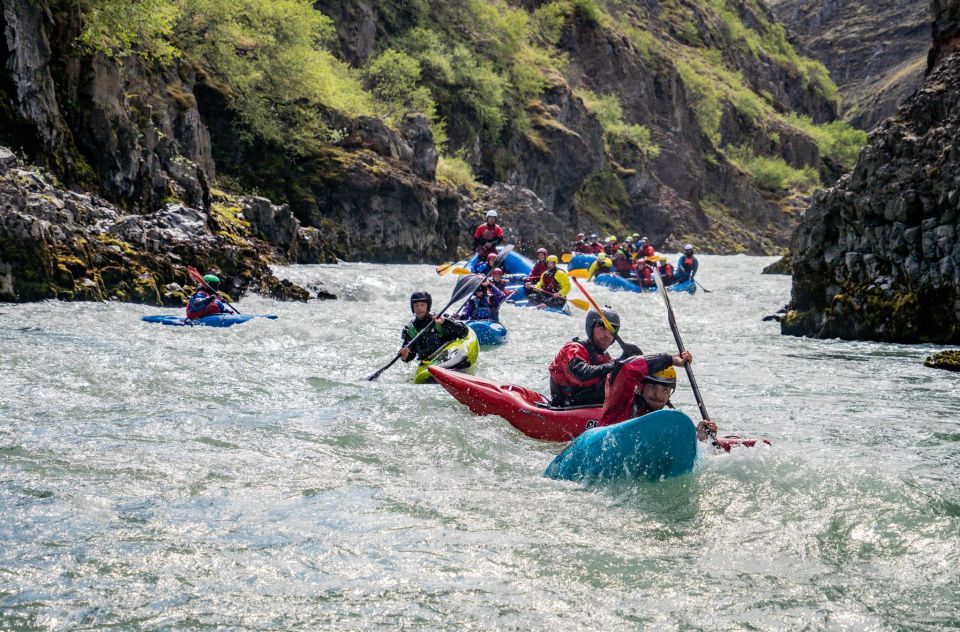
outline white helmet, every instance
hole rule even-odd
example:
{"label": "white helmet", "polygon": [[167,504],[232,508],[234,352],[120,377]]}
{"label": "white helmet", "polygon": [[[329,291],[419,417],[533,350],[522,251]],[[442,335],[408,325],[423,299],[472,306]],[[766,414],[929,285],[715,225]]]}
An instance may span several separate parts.
{"label": "white helmet", "polygon": [[691,252],[694,248],[692,244],[686,244],[684,247],[684,251],[690,250]]}
{"label": "white helmet", "polygon": [[498,218],[498,213],[495,209],[491,209],[486,211],[486,213],[485,217],[488,218],[492,217],[494,218]]}

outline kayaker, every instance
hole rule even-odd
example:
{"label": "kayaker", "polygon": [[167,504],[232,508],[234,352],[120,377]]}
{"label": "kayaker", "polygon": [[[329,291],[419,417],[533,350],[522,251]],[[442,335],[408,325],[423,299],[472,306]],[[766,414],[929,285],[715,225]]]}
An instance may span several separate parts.
{"label": "kayaker", "polygon": [[[615,368],[615,363],[607,351],[615,339],[614,334],[606,328],[600,315],[596,310],[589,310],[585,322],[586,339],[574,338],[563,346],[549,366],[551,395],[551,405],[561,407],[600,405],[605,401],[606,376]],[[617,313],[609,309],[603,313],[616,332],[620,327],[620,319]],[[638,355],[642,353],[638,347],[630,346],[631,355]]]}
{"label": "kayaker", "polygon": [[546,259],[547,270],[541,276],[536,284],[526,283],[526,288],[530,302],[539,306],[561,308],[566,304],[566,297],[572,287],[567,273],[563,270],[558,268],[559,258],[555,255],[549,255]]}
{"label": "kayaker", "polygon": [[598,254],[604,251],[603,246],[598,242],[599,237],[595,232],[589,236],[589,239],[587,244],[590,249],[591,250],[587,251],[593,254]]}
{"label": "kayaker", "polygon": [[536,252],[536,260],[530,273],[525,280],[525,284],[536,283],[547,269],[547,265],[546,261],[548,254],[547,248],[539,248]]}
{"label": "kayaker", "polygon": [[592,263],[588,271],[589,273],[588,280],[592,280],[596,275],[610,273],[612,270],[612,261],[603,251],[597,255],[597,259]]}
{"label": "kayaker", "polygon": [[226,306],[219,298],[219,292],[220,280],[216,275],[208,274],[202,277],[207,285],[213,290],[213,294],[209,294],[202,289],[198,289],[190,298],[186,310],[186,317],[190,320],[194,320],[213,315],[221,314],[226,312]]}
{"label": "kayaker", "polygon": [[681,256],[678,262],[675,273],[675,283],[682,283],[695,278],[699,264],[697,259],[694,255],[694,247],[690,244],[684,245],[684,252]]}
{"label": "kayaker", "polygon": [[613,268],[616,274],[622,277],[630,279],[636,278],[636,271],[633,265],[623,250],[618,250],[613,257]]}
{"label": "kayaker", "polygon": [[[609,372],[606,382],[606,396],[598,426],[612,425],[650,413],[671,405],[669,401],[676,387],[677,375],[675,367],[681,367],[687,362],[692,362],[692,355],[687,351],[682,354],[678,353],[646,356],[636,356],[617,361],[615,368]],[[717,424],[709,420],[702,420],[697,426],[698,440],[707,441],[709,431],[716,435]]]}
{"label": "kayaker", "polygon": [[498,219],[498,211],[491,209],[485,213],[485,223],[480,225],[474,233],[473,249],[477,254],[478,261],[485,261],[488,254],[492,253],[496,255],[496,247],[502,240],[504,235],[503,230],[497,223]]}
{"label": "kayaker", "polygon": [[585,253],[589,254],[593,252],[592,247],[586,243],[585,239],[585,235],[582,233],[578,233],[572,248],[572,252],[577,253]]}
{"label": "kayaker", "polygon": [[481,320],[499,322],[499,308],[506,298],[506,294],[493,284],[490,279],[485,279],[466,303],[458,315],[459,319],[464,321],[473,320]]}
{"label": "kayaker", "polygon": [[[430,294],[424,291],[415,291],[410,298],[410,306],[415,318],[402,329],[402,347],[398,353],[404,362],[409,362],[415,359],[425,360],[442,347],[448,343],[467,336],[469,331],[466,325],[453,319],[431,314],[432,298]],[[411,348],[406,345],[425,327],[431,327],[432,330],[420,337]]]}
{"label": "kayaker", "polygon": [[475,260],[473,272],[476,274],[485,275],[491,270],[498,255],[495,253],[489,253],[486,257],[486,261],[481,261],[479,257]]}

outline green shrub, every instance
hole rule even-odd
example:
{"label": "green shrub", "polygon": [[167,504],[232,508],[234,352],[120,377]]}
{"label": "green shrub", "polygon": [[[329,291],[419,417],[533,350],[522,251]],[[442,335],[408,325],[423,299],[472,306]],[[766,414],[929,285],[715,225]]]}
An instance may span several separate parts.
{"label": "green shrub", "polygon": [[80,47],[87,52],[101,52],[114,57],[124,57],[134,53],[144,57],[166,62],[178,56],[179,52],[170,42],[179,13],[179,6],[175,0],[141,0],[135,3],[128,0],[80,0],[79,7],[83,20],[83,27],[79,40]]}
{"label": "green shrub", "polygon": [[583,101],[588,110],[596,114],[604,130],[604,134],[608,149],[613,157],[621,161],[633,160],[632,152],[636,151],[648,158],[653,158],[659,155],[659,147],[651,141],[650,131],[647,127],[637,124],[628,124],[624,122],[622,107],[619,98],[614,94],[601,95],[585,89],[579,89],[575,92]]}
{"label": "green shrub", "polygon": [[374,95],[379,101],[381,113],[388,122],[395,123],[408,111],[422,112],[432,122],[436,117],[436,106],[428,89],[420,84],[421,71],[420,64],[417,60],[404,52],[388,48],[369,63],[364,72]]}
{"label": "green shrub", "polygon": [[438,181],[458,189],[464,189],[471,190],[477,186],[477,182],[470,166],[462,157],[456,156],[446,156],[442,154],[438,158],[436,177]]}
{"label": "green shrub", "polygon": [[794,168],[780,157],[756,156],[749,147],[744,146],[740,147],[727,146],[724,151],[729,160],[750,176],[755,185],[759,188],[773,192],[778,192],[795,188],[808,191],[820,185],[819,176],[816,170],[811,167],[807,167],[800,169]]}
{"label": "green shrub", "polygon": [[782,117],[783,122],[801,131],[811,137],[816,143],[822,155],[834,160],[846,169],[850,169],[855,163],[861,148],[867,143],[867,133],[851,126],[843,121],[836,121],[824,124],[815,124],[808,116],[791,113]]}

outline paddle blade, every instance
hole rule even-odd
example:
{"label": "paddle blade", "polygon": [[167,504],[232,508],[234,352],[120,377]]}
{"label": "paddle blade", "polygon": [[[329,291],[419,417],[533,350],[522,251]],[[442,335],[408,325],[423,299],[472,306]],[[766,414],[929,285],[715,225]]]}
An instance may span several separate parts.
{"label": "paddle blade", "polygon": [[441,313],[446,311],[452,304],[471,295],[480,285],[482,281],[480,277],[475,275],[465,280],[460,287],[456,289],[446,307],[441,310]]}
{"label": "paddle blade", "polygon": [[507,256],[514,248],[514,245],[508,244],[503,247],[500,251],[493,264],[492,268],[501,267]]}
{"label": "paddle blade", "polygon": [[435,269],[438,275],[442,276],[450,270],[454,264],[452,262],[448,263],[437,265]]}
{"label": "paddle blade", "polygon": [[195,282],[206,286],[206,284],[198,270],[192,266],[188,266],[188,273],[192,280]]}
{"label": "paddle blade", "polygon": [[452,269],[452,271],[454,275],[456,275],[460,276],[473,274],[473,273],[466,269],[461,267],[457,267]]}
{"label": "paddle blade", "polygon": [[582,299],[568,299],[568,302],[579,309],[586,311],[590,309],[590,305],[586,300]]}
{"label": "paddle blade", "polygon": [[568,275],[571,276],[582,279],[588,279],[590,275],[589,271],[585,269],[576,269],[574,270],[568,271]]}
{"label": "paddle blade", "polygon": [[572,257],[572,253],[563,253],[561,257],[561,262],[564,263],[568,263],[571,261]]}

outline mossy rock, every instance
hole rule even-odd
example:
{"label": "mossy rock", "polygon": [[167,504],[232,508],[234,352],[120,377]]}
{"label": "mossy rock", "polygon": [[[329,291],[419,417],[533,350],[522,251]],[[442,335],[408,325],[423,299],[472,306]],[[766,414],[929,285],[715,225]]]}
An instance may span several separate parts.
{"label": "mossy rock", "polygon": [[937,353],[932,356],[926,358],[924,362],[924,366],[931,368],[941,369],[956,372],[960,372],[960,350],[950,350]]}

